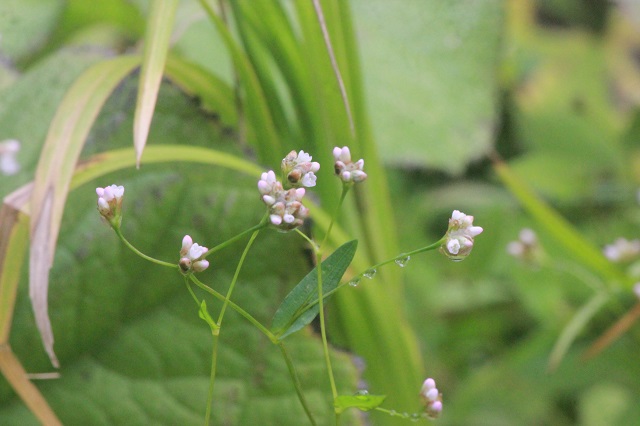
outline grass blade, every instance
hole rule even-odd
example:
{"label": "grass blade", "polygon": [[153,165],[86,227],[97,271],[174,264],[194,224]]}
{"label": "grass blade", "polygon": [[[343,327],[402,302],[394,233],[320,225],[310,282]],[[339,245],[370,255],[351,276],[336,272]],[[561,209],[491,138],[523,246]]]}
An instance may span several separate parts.
{"label": "grass blade", "polygon": [[53,335],[47,311],[48,273],[52,263],[58,234],[70,182],[79,156],[87,136],[102,106],[114,89],[139,63],[139,59],[135,57],[121,57],[99,63],[91,67],[82,74],[69,90],[60,105],[52,121],[36,171],[31,202],[31,224],[30,235],[31,241],[30,264],[30,294],[38,328],[41,334],[45,348],[54,366],[60,366],[53,350]]}
{"label": "grass blade", "polygon": [[174,22],[178,0],[156,0],[152,2],[144,43],[143,63],[141,68],[136,109],[134,119],[134,146],[136,150],[137,167],[139,167],[141,158],[147,139],[160,86]]}

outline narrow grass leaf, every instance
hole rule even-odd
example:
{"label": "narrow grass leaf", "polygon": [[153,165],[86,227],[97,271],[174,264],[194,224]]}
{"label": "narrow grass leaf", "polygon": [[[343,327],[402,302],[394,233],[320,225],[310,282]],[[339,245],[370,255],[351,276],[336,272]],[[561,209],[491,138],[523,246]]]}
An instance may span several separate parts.
{"label": "narrow grass leaf", "polygon": [[31,199],[31,224],[30,235],[31,241],[29,285],[31,298],[38,328],[41,334],[45,348],[54,366],[59,366],[53,348],[53,336],[47,311],[48,273],[52,263],[66,199],[71,179],[79,156],[87,136],[103,104],[121,80],[139,64],[138,58],[127,56],[104,61],[89,68],[82,74],[69,90],[61,103],[51,123],[36,171]]}
{"label": "narrow grass leaf", "polygon": [[140,161],[147,139],[150,127],[163,73],[178,2],[177,0],[154,0],[152,4],[145,34],[143,60],[141,68],[136,109],[134,119],[134,146],[136,150],[137,166],[139,167]]}

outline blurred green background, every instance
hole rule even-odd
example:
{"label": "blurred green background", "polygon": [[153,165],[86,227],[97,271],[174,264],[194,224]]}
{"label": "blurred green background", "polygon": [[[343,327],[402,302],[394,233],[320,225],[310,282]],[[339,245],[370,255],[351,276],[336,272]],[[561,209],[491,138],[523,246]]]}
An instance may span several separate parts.
{"label": "blurred green background", "polygon": [[[600,249],[619,237],[638,238],[640,170],[640,7],[633,0],[485,0],[353,0],[349,1],[372,137],[387,174],[400,251],[407,251],[436,241],[446,230],[447,219],[455,208],[475,217],[474,224],[484,228],[469,259],[456,264],[435,253],[417,256],[400,270],[405,303],[402,308],[417,341],[426,375],[435,378],[444,400],[443,425],[632,425],[640,423],[640,367],[637,362],[640,330],[635,324],[595,357],[585,360],[585,351],[638,302],[627,282],[610,282],[574,255],[543,223],[523,207],[496,174],[490,159],[498,155],[587,241]],[[111,174],[70,194],[51,277],[50,308],[62,368],[62,379],[36,383],[64,424],[199,424],[203,419],[211,339],[180,282],[132,256],[97,218],[93,188],[117,182],[127,187],[125,232],[142,250],[164,259],[174,259],[182,236],[190,232],[195,241],[224,240],[254,224],[263,214],[255,194],[255,179],[200,165],[145,165],[140,169]],[[84,68],[106,57],[135,49],[144,33],[147,1],[5,0],[0,5],[0,139],[20,139],[19,174],[0,177],[0,195],[5,196],[32,179],[49,123],[66,90]],[[220,357],[220,378],[214,404],[214,424],[301,424],[302,413],[277,350],[238,318],[230,315]],[[240,144],[235,118],[223,116],[168,82],[163,83],[148,143],[208,146],[252,158],[251,148]],[[267,233],[259,240],[236,300],[267,323],[280,301],[309,268],[308,254],[295,236]],[[173,34],[173,51],[234,85],[231,58],[197,2],[181,1]],[[132,76],[120,85],[106,104],[83,150],[83,158],[110,149],[130,146],[137,82]],[[319,341],[311,328],[292,338],[292,353],[321,424],[330,424],[328,390]],[[24,267],[10,343],[29,373],[51,369],[33,322]],[[372,393],[388,392],[362,381],[362,360],[345,346],[340,323],[334,325],[336,367],[343,389],[369,388]],[[548,361],[559,337],[594,294],[593,283],[607,288],[608,301],[580,326],[568,350],[553,369]],[[508,255],[505,248],[525,226],[535,230],[550,261],[541,265],[528,264]],[[36,420],[0,377],[0,424],[36,424]],[[213,285],[228,286],[238,252],[223,252],[204,275]],[[632,283],[637,270],[632,263],[618,266]],[[360,287],[382,285],[377,278],[349,291],[358,294]],[[370,417],[372,424],[388,424],[388,416]],[[361,424],[368,420],[354,415],[344,423]],[[420,411],[419,398],[405,404]],[[416,397],[424,377],[415,377]],[[296,0],[281,2],[291,11]],[[297,259],[292,267],[281,259]]]}

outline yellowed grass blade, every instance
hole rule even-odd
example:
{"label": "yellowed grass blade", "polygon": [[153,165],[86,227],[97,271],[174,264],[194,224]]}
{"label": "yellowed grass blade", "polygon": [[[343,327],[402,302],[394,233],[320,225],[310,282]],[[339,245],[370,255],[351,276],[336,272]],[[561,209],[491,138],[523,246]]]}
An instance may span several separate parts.
{"label": "yellowed grass blade", "polygon": [[20,273],[27,247],[29,226],[28,218],[24,211],[25,207],[29,200],[33,184],[28,184],[10,194],[4,199],[3,204],[0,208],[0,345],[8,343]]}
{"label": "yellowed grass blade", "polygon": [[36,172],[31,200],[31,209],[32,213],[30,235],[31,240],[30,263],[30,295],[37,325],[42,337],[44,346],[54,366],[60,366],[53,350],[53,337],[47,311],[48,275],[52,262],[69,185],[79,156],[87,136],[102,106],[113,90],[139,63],[139,57],[119,57],[94,65],[83,73],[69,90],[59,107],[49,129]]}
{"label": "yellowed grass blade", "polygon": [[15,392],[21,397],[25,404],[42,424],[53,425],[61,424],[37,388],[29,381],[29,377],[9,346],[9,338],[20,275],[27,248],[29,234],[28,205],[34,184],[30,183],[22,187],[5,197],[0,208],[0,370]]}
{"label": "yellowed grass blade", "polygon": [[0,346],[0,370],[5,377],[30,410],[37,418],[41,424],[49,426],[61,425],[62,424],[58,419],[36,387],[29,380],[26,372],[7,344]]}
{"label": "yellowed grass blade", "polygon": [[178,1],[174,0],[153,0],[144,41],[143,63],[141,69],[136,109],[134,119],[134,145],[136,153],[136,164],[139,168],[142,153],[146,144],[163,73]]}

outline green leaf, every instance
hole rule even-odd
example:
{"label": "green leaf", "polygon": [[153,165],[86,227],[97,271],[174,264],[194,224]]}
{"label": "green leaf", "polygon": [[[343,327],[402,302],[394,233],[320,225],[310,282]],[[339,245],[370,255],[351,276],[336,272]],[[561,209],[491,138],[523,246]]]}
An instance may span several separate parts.
{"label": "green leaf", "polygon": [[0,4],[0,33],[2,37],[0,52],[3,56],[15,61],[22,60],[41,48],[51,34],[64,7],[64,2],[60,0],[3,0]]}
{"label": "green leaf", "polygon": [[200,305],[200,307],[198,312],[199,318],[200,318],[206,322],[210,327],[212,331],[213,332],[219,328],[210,315],[207,309],[206,301],[203,299]]}
{"label": "green leaf", "polygon": [[[274,315],[272,322],[272,330],[281,340],[309,324],[320,311],[317,302],[318,286],[318,273],[317,266],[306,275],[286,297]],[[358,240],[353,240],[342,245],[322,262],[323,295],[335,289],[338,285],[347,268],[349,267],[357,249]]]}
{"label": "green leaf", "polygon": [[503,0],[494,0],[477,2],[429,0],[402,2],[390,2],[386,0],[352,0],[356,30],[359,37],[368,107],[382,158],[388,163],[436,168],[451,173],[461,173],[469,162],[481,157],[491,149],[497,117],[498,65],[502,30]]}
{"label": "green leaf", "polygon": [[140,79],[134,123],[134,144],[136,151],[138,166],[147,140],[164,68],[175,16],[178,0],[154,0],[152,3],[144,41],[144,52],[140,75]]}
{"label": "green leaf", "polygon": [[334,401],[334,406],[338,415],[350,408],[356,408],[362,411],[369,411],[381,405],[386,398],[386,395],[355,394],[357,395],[339,395]]}

